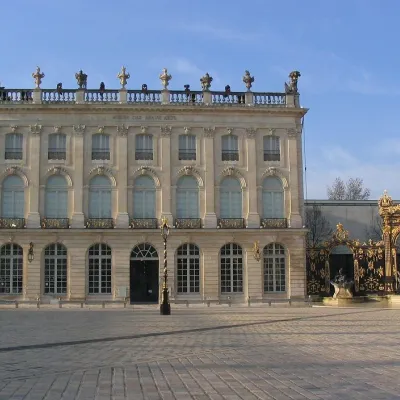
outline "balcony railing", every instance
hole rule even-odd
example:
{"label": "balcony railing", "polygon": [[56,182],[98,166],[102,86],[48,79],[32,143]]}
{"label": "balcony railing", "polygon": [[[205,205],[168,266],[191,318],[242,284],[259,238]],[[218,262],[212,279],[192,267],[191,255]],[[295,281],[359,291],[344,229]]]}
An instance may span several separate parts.
{"label": "balcony railing", "polygon": [[0,217],[0,229],[10,229],[8,228],[15,229],[22,229],[26,227],[25,222],[25,218],[6,218],[2,217],[1,219]]}
{"label": "balcony railing", "polygon": [[178,91],[170,91],[170,103],[173,104],[180,104],[197,105],[201,105],[203,102],[203,93],[199,91],[192,91],[188,92]]}
{"label": "balcony railing", "polygon": [[202,225],[201,224],[201,219],[199,218],[176,218],[174,222],[174,224],[175,228],[180,229],[201,229]]}
{"label": "balcony railing", "polygon": [[270,229],[281,229],[286,228],[288,227],[287,220],[286,218],[262,218],[260,222],[260,227]]}
{"label": "balcony railing", "polygon": [[130,228],[135,229],[157,229],[158,227],[158,220],[155,218],[131,218],[130,221]]}
{"label": "balcony railing", "polygon": [[110,151],[106,150],[92,150],[92,160],[110,160]]}
{"label": "balcony railing", "polygon": [[212,92],[212,103],[215,104],[224,104],[238,105],[245,104],[245,93],[241,92],[234,93],[234,92],[227,93],[225,92]]}
{"label": "balcony railing", "polygon": [[179,160],[196,160],[196,150],[194,149],[192,150],[179,150]]}
{"label": "balcony railing", "polygon": [[114,102],[114,103],[119,102],[120,97],[119,96],[119,91],[117,90],[106,90],[102,91],[98,90],[86,90],[85,101],[89,103]]}
{"label": "balcony railing", "polygon": [[161,91],[155,90],[142,91],[138,90],[128,90],[127,95],[127,102],[130,103],[155,103],[160,104],[161,102]]}
{"label": "balcony railing", "polygon": [[53,90],[42,90],[42,103],[48,104],[51,103],[57,103],[74,104],[76,100],[76,91],[72,89],[62,89],[61,91]]}
{"label": "balcony railing", "polygon": [[113,218],[87,218],[85,222],[85,227],[88,229],[113,229],[114,227],[114,222]]}
{"label": "balcony railing", "polygon": [[23,151],[21,150],[10,150],[6,149],[5,152],[5,160],[22,160],[23,158]]}
{"label": "balcony railing", "polygon": [[222,150],[222,161],[239,161],[239,154],[238,150]]}
{"label": "balcony railing", "polygon": [[32,90],[28,89],[10,89],[0,88],[0,103],[29,103],[33,101],[32,92]]}
{"label": "balcony railing", "polygon": [[41,227],[44,229],[69,229],[70,227],[68,218],[46,218],[46,217],[41,219]]}
{"label": "balcony railing", "polygon": [[280,152],[278,151],[264,150],[264,161],[280,161]]}
{"label": "balcony railing", "polygon": [[48,152],[48,160],[66,160],[66,150],[64,149],[49,149]]}
{"label": "balcony railing", "polygon": [[153,160],[153,151],[152,149],[148,149],[146,150],[136,150],[135,153],[135,160]]}
{"label": "balcony railing", "polygon": [[244,229],[245,227],[245,222],[243,218],[221,218],[217,220],[217,227],[223,229]]}

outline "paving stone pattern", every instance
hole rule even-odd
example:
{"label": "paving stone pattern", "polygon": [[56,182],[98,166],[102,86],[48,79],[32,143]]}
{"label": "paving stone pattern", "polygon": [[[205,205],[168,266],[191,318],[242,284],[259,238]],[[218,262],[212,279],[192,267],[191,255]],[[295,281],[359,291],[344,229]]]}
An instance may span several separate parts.
{"label": "paving stone pattern", "polygon": [[0,310],[0,400],[75,399],[189,400],[284,399],[400,399],[400,310],[358,308],[354,309],[262,307],[234,307],[187,308],[174,306],[172,316],[160,316],[156,307],[117,310],[97,309]]}

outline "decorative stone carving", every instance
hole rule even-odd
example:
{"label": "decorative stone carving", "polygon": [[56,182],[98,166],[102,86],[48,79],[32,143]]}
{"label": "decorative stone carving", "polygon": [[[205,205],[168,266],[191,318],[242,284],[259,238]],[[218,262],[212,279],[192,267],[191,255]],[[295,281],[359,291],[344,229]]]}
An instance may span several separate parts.
{"label": "decorative stone carving", "polygon": [[54,126],[54,133],[61,133],[62,127],[63,126]]}
{"label": "decorative stone carving", "polygon": [[129,127],[126,127],[123,123],[122,125],[117,127],[117,131],[118,135],[122,137],[126,137],[127,136]]}
{"label": "decorative stone carving", "polygon": [[184,127],[183,130],[184,128],[184,133],[187,135],[191,133],[191,129],[193,128],[190,127]]}
{"label": "decorative stone carving", "polygon": [[159,80],[160,79],[162,84],[164,88],[164,90],[167,90],[169,83],[169,82],[172,78],[172,77],[168,72],[167,68],[163,68],[162,72],[159,76]]}
{"label": "decorative stone carving", "polygon": [[253,256],[256,261],[260,261],[261,257],[261,255],[259,245],[259,241],[255,241],[253,247]]}
{"label": "decorative stone carving", "polygon": [[246,134],[247,138],[252,139],[256,138],[257,128],[246,128]]}
{"label": "decorative stone carving", "polygon": [[87,74],[83,73],[83,72],[81,69],[79,72],[75,74],[75,78],[76,78],[79,89],[83,89],[84,87],[86,90],[87,84]]}
{"label": "decorative stone carving", "polygon": [[113,171],[111,169],[104,166],[97,166],[90,170],[90,174],[89,175],[95,174],[98,175],[105,175],[110,176],[108,175],[113,175]]}
{"label": "decorative stone carving", "polygon": [[228,176],[236,175],[235,174],[235,168],[231,166],[228,167],[223,170],[223,175]]}
{"label": "decorative stone carving", "polygon": [[215,133],[215,127],[205,127],[203,128],[204,132],[204,136],[209,138],[213,138]]}
{"label": "decorative stone carving", "polygon": [[34,78],[35,84],[35,88],[38,89],[39,89],[42,82],[42,80],[45,76],[45,74],[41,72],[40,68],[41,67],[37,66],[36,70],[33,74],[32,72],[32,77]]}
{"label": "decorative stone carving", "polygon": [[161,184],[159,179],[155,171],[151,168],[147,166],[142,166],[138,168],[132,168],[131,171],[131,175],[134,180],[137,175],[148,175],[152,177],[155,183],[156,188],[160,188]]}
{"label": "decorative stone carving", "polygon": [[275,176],[277,175],[277,171],[275,167],[268,167],[266,170],[265,176],[266,175]]}
{"label": "decorative stone carving", "polygon": [[295,128],[289,128],[288,130],[287,128],[287,133],[289,137],[295,137],[297,136],[297,132]]}
{"label": "decorative stone carving", "polygon": [[10,235],[8,241],[10,242],[8,243],[13,243],[15,238],[15,236],[14,235]]}
{"label": "decorative stone carving", "polygon": [[148,127],[146,126],[142,126],[140,127],[141,131],[142,134],[146,134],[148,130]]}
{"label": "decorative stone carving", "polygon": [[191,175],[194,171],[195,170],[193,166],[184,166],[182,170],[183,170],[183,174],[186,175]]}
{"label": "decorative stone carving", "polygon": [[199,188],[204,186],[204,184],[203,180],[198,170],[193,166],[184,166],[183,168],[179,170],[177,176],[179,177],[185,175],[187,176],[190,175],[196,178],[198,183]]}
{"label": "decorative stone carving", "polygon": [[393,205],[393,201],[391,196],[389,196],[387,191],[385,188],[383,195],[379,200],[379,206],[382,207],[389,207]]}
{"label": "decorative stone carving", "polygon": [[59,166],[55,166],[50,168],[49,168],[47,172],[49,174],[59,175],[62,174],[67,174],[68,176],[68,171],[66,169]]}
{"label": "decorative stone carving", "polygon": [[124,66],[122,66],[121,70],[118,74],[117,77],[120,81],[120,84],[122,89],[125,89],[126,83],[127,85],[127,81],[130,77],[130,74],[126,72],[126,67]]}
{"label": "decorative stone carving", "polygon": [[302,76],[301,75],[299,71],[292,71],[289,75],[290,80],[289,83],[285,83],[285,93],[288,94],[297,94],[298,92],[298,78]]}
{"label": "decorative stone carving", "polygon": [[78,135],[80,136],[84,134],[86,127],[86,125],[79,124],[81,125],[73,125],[73,132]]}
{"label": "decorative stone carving", "polygon": [[161,126],[160,128],[161,132],[161,136],[165,137],[170,136],[172,131],[172,127],[170,126]]}
{"label": "decorative stone carving", "polygon": [[30,125],[30,132],[33,134],[40,134],[42,129],[42,125],[40,125],[36,123],[35,125]]}
{"label": "decorative stone carving", "polygon": [[212,84],[213,78],[209,75],[208,71],[204,76],[200,78],[200,80],[203,92],[204,91],[209,91],[209,90],[211,86],[211,82]]}
{"label": "decorative stone carving", "polygon": [[25,188],[26,187],[28,187],[29,183],[28,179],[22,168],[18,167],[20,166],[13,165],[15,166],[10,166],[4,170],[3,175],[4,176],[17,175],[23,180]]}
{"label": "decorative stone carving", "polygon": [[12,125],[10,126],[11,132],[15,133],[17,131],[18,127],[17,125]]}
{"label": "decorative stone carving", "polygon": [[99,126],[98,129],[98,133],[103,134],[105,130],[105,126]]}
{"label": "decorative stone carving", "polygon": [[269,133],[267,134],[272,136],[275,135],[276,129],[274,128],[269,128],[267,133]]}
{"label": "decorative stone carving", "polygon": [[245,84],[245,85],[249,92],[250,90],[254,81],[255,80],[253,76],[251,76],[249,71],[247,69],[243,77],[243,81]]}
{"label": "decorative stone carving", "polygon": [[233,128],[228,128],[230,127],[226,128],[229,135],[233,134]]}

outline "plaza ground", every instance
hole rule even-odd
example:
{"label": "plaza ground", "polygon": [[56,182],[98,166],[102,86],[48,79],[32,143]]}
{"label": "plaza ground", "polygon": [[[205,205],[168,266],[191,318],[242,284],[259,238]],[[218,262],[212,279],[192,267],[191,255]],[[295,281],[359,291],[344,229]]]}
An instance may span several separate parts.
{"label": "plaza ground", "polygon": [[156,306],[144,306],[133,309],[8,309],[0,309],[0,400],[29,399],[63,400],[76,399],[130,399],[134,400],[149,399],[222,399],[375,399],[400,399],[400,310],[358,308],[354,309],[338,309],[319,307],[240,307],[236,306],[194,307],[174,306],[172,316],[160,316]]}

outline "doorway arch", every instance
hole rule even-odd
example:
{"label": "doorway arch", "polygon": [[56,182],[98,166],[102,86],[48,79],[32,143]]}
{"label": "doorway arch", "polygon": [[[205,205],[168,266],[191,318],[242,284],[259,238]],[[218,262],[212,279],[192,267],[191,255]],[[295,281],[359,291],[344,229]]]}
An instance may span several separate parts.
{"label": "doorway arch", "polygon": [[159,259],[157,250],[150,243],[140,243],[132,249],[130,257],[130,300],[131,304],[136,303],[158,303],[159,297]]}

